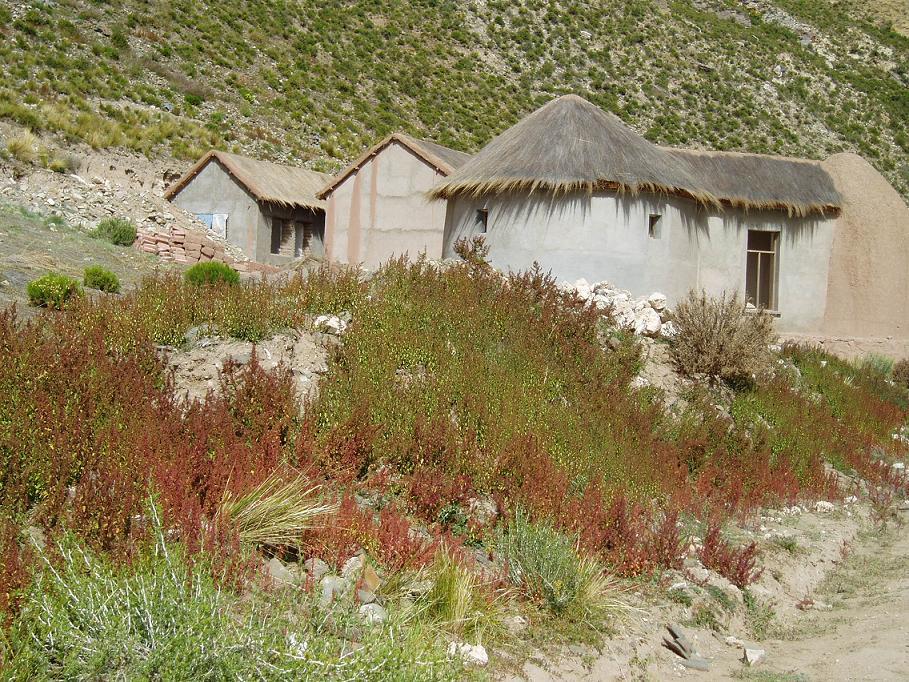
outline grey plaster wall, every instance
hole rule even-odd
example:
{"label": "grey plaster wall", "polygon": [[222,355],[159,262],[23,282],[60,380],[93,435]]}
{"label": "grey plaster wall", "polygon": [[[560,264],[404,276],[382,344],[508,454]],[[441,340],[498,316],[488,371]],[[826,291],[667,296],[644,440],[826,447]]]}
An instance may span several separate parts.
{"label": "grey plaster wall", "polygon": [[326,255],[333,260],[352,264],[361,263],[372,269],[395,256],[406,255],[412,259],[424,252],[432,259],[441,258],[445,216],[445,202],[431,202],[424,194],[443,177],[407,148],[393,142],[340,183],[328,197],[326,225]]}
{"label": "grey plaster wall", "polygon": [[[173,198],[173,203],[186,211],[196,214],[223,213],[229,216],[227,224],[226,237],[228,241],[238,247],[249,257],[258,260],[257,243],[262,242],[258,237],[261,232],[263,223],[267,222],[257,201],[228,173],[215,161],[211,161]],[[266,242],[266,251],[270,248]]]}
{"label": "grey plaster wall", "polygon": [[[781,331],[808,332],[820,329],[824,314],[834,221],[822,219],[795,219],[778,212],[708,211],[688,200],[651,195],[633,196],[597,193],[571,195],[557,198],[509,195],[479,199],[450,200],[444,240],[444,257],[454,256],[454,245],[458,238],[479,234],[476,209],[488,209],[488,231],[485,236],[490,249],[490,260],[497,268],[518,270],[528,268],[536,261],[559,278],[571,281],[583,277],[590,281],[607,280],[638,295],[661,291],[674,303],[691,289],[704,289],[712,295],[745,288],[747,230],[751,229],[780,231],[777,326]],[[659,238],[648,236],[649,215],[661,214]]]}

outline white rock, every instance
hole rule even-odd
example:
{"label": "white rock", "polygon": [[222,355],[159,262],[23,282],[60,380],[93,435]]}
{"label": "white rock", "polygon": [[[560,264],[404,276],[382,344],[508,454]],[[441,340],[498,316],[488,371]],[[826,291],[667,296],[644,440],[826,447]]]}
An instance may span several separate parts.
{"label": "white rock", "polygon": [[744,651],[743,660],[747,665],[752,666],[757,665],[766,659],[766,651],[762,649],[744,647],[743,650]]}
{"label": "white rock", "polygon": [[630,383],[631,388],[638,389],[643,388],[651,384],[645,377],[637,375],[633,378]]}
{"label": "white rock", "polygon": [[448,649],[448,653],[449,657],[460,657],[465,663],[479,667],[485,667],[488,663],[488,655],[485,649],[482,645],[472,645],[464,643],[451,642]]}
{"label": "white rock", "polygon": [[668,299],[664,294],[658,292],[654,292],[649,296],[648,301],[651,308],[657,311],[662,311],[666,307]]}
{"label": "white rock", "polygon": [[358,555],[352,557],[345,562],[341,570],[341,575],[347,580],[357,579],[362,572],[364,564],[363,557]]}
{"label": "white rock", "polygon": [[727,645],[735,647],[744,647],[744,642],[738,638],[733,636],[727,636],[724,641]]}
{"label": "white rock", "polygon": [[276,583],[291,584],[295,582],[294,577],[290,570],[288,570],[280,560],[273,556],[266,564],[265,567],[267,573]]}
{"label": "white rock", "polygon": [[319,581],[323,577],[330,572],[330,568],[326,562],[319,558],[314,557],[305,561],[303,565],[305,569],[313,581]]}
{"label": "white rock", "polygon": [[660,332],[661,336],[668,338],[672,338],[676,336],[678,332],[673,322],[670,320],[663,323],[661,327]]}
{"label": "white rock", "polygon": [[815,503],[815,511],[819,513],[828,513],[833,512],[835,508],[833,504],[828,501],[821,500]]}
{"label": "white rock", "polygon": [[321,591],[319,603],[322,608],[326,608],[337,598],[343,595],[349,587],[349,582],[339,576],[327,575],[321,580]]}
{"label": "white rock", "polygon": [[906,467],[904,462],[895,462],[892,466],[893,470],[899,472],[904,472]]}
{"label": "white rock", "polygon": [[342,334],[347,329],[347,323],[335,315],[321,315],[315,318],[314,323],[315,329],[338,335]]}
{"label": "white rock", "polygon": [[370,625],[379,625],[383,623],[387,620],[387,611],[380,605],[374,602],[361,605],[358,610],[358,612],[365,620]]}
{"label": "white rock", "polygon": [[635,322],[634,330],[637,335],[654,336],[661,331],[662,323],[658,313],[653,308],[645,308],[638,313]]}

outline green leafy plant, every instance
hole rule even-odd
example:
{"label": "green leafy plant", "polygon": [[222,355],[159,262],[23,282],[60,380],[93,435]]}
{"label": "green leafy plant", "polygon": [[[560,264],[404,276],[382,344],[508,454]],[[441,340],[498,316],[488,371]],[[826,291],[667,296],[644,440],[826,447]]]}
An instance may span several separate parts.
{"label": "green leafy plant", "polygon": [[131,221],[121,218],[109,218],[100,222],[92,233],[94,237],[108,241],[114,245],[123,246],[130,246],[136,241],[137,231],[135,226]]}
{"label": "green leafy plant", "polygon": [[119,293],[121,287],[119,279],[116,274],[101,266],[88,266],[84,272],[83,279],[83,283],[85,287],[99,290],[108,293]]}
{"label": "green leafy plant", "polygon": [[67,302],[74,298],[82,295],[82,290],[77,280],[61,274],[49,273],[27,284],[27,293],[29,300],[32,305],[57,309],[62,309]]}
{"label": "green leafy plant", "polygon": [[506,560],[511,581],[532,599],[542,604],[554,614],[582,620],[603,612],[608,600],[609,581],[605,578],[603,567],[591,559],[582,557],[578,554],[575,541],[546,523],[532,523],[525,512],[518,509],[512,521],[498,534],[497,545]]}
{"label": "green leafy plant", "polygon": [[197,263],[187,270],[184,276],[187,283],[200,286],[203,285],[210,285],[222,283],[234,285],[239,283],[239,276],[238,272],[229,266],[223,263],[214,261]]}

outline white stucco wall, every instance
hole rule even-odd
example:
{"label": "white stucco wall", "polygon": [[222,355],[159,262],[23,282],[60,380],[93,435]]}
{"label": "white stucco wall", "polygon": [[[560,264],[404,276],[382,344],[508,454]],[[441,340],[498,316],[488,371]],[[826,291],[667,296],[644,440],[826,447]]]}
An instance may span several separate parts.
{"label": "white stucco wall", "polygon": [[[704,289],[712,295],[745,288],[747,230],[754,229],[780,231],[778,271],[778,330],[797,332],[818,330],[823,321],[834,221],[821,219],[795,219],[778,212],[707,211],[689,200],[651,195],[625,196],[606,193],[572,195],[555,199],[523,196],[502,196],[476,200],[458,199],[450,201],[444,241],[444,257],[453,256],[456,240],[480,233],[475,214],[480,207],[489,210],[487,239],[492,264],[499,268],[518,270],[530,267],[535,261],[559,278],[571,281],[583,277],[590,281],[607,280],[638,295],[661,291],[674,303],[691,289]],[[661,214],[659,239],[648,236],[649,215]]]}
{"label": "white stucco wall", "polygon": [[[228,241],[238,247],[250,258],[257,258],[257,249],[258,235],[271,232],[256,200],[215,161],[211,161],[172,199],[174,204],[191,213],[198,214],[221,213],[229,215],[226,236]],[[269,250],[269,241],[265,239],[265,251]]]}
{"label": "white stucco wall", "polygon": [[413,259],[423,252],[433,259],[441,258],[445,216],[445,202],[431,202],[424,196],[443,176],[407,148],[394,141],[338,185],[327,198],[326,221],[326,253],[331,260],[348,263],[361,263],[372,269],[395,256],[406,255]]}

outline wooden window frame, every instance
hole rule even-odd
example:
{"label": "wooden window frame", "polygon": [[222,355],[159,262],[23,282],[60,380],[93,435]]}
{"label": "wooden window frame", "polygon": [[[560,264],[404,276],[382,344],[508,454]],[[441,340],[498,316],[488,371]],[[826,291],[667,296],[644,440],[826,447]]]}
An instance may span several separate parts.
{"label": "wooden window frame", "polygon": [[[768,313],[777,314],[779,305],[779,282],[780,230],[760,230],[748,229],[746,236],[746,261],[745,284],[746,299],[758,309],[762,308],[758,300],[751,301],[748,290],[748,282],[749,254],[756,254],[757,270],[755,274],[755,297],[760,297],[762,264],[769,258],[772,266],[772,272],[770,276],[770,299],[763,308]],[[772,249],[748,248],[748,239],[752,233],[761,233],[770,235]]]}

